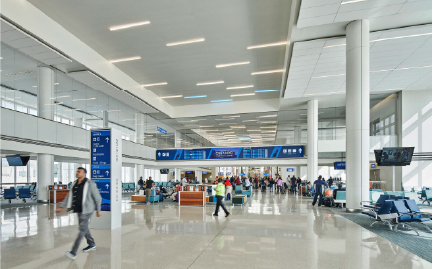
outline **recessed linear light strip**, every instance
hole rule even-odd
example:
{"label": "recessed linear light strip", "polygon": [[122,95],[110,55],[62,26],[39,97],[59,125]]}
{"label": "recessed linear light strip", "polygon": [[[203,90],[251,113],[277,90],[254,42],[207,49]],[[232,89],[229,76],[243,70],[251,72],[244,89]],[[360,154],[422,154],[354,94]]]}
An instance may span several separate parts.
{"label": "recessed linear light strip", "polygon": [[140,86],[146,87],[157,86],[162,85],[166,85],[169,83],[165,82],[159,82],[161,83],[158,83],[146,84]]}
{"label": "recessed linear light strip", "polygon": [[252,46],[248,46],[247,49],[252,49],[268,47],[276,46],[285,45],[289,44],[291,42],[285,41],[281,42],[271,43],[265,44]]}
{"label": "recessed linear light strip", "polygon": [[252,72],[251,75],[267,74],[274,73],[282,73],[286,71],[283,69],[277,69],[275,70],[262,71],[256,72]]}
{"label": "recessed linear light strip", "polygon": [[51,47],[50,45],[46,44],[34,36],[24,30],[21,29],[12,23],[8,21],[3,18],[0,18],[0,20],[7,24],[16,30],[28,37],[32,39],[43,46],[57,54],[66,60],[70,62],[72,62],[72,60],[59,51]]}
{"label": "recessed linear light strip", "polygon": [[125,29],[133,27],[145,25],[150,24],[150,21],[144,21],[142,22],[132,23],[123,25],[115,26],[109,28],[110,31],[114,31],[118,30]]}
{"label": "recessed linear light strip", "polygon": [[[414,37],[429,35],[432,35],[432,33],[423,33],[425,34],[421,34],[411,35],[403,36],[387,38],[372,40],[368,42],[379,42],[389,40],[405,38]],[[322,47],[325,48],[335,47],[342,46],[346,46],[346,44],[341,44],[337,45],[334,45]]]}
{"label": "recessed linear light strip", "polygon": [[197,98],[204,98],[208,96],[206,95],[199,95],[197,96],[185,96],[184,99]]}
{"label": "recessed linear light strip", "polygon": [[229,102],[234,100],[232,99],[225,99],[221,100],[214,100],[210,101],[213,103],[220,102]]}
{"label": "recessed linear light strip", "polygon": [[172,46],[188,44],[193,43],[202,42],[206,40],[203,38],[196,38],[198,39],[194,39],[182,41],[177,42],[167,43],[166,46]]}
{"label": "recessed linear light strip", "polygon": [[226,64],[222,64],[216,65],[216,68],[220,68],[233,66],[242,65],[250,64],[250,61],[245,61],[243,62],[239,62]]}
{"label": "recessed linear light strip", "polygon": [[127,61],[138,60],[142,58],[139,56],[134,56],[136,57],[131,57],[119,59],[109,61],[112,63],[115,63]]}
{"label": "recessed linear light strip", "polygon": [[204,82],[195,84],[198,86],[209,85],[219,84],[223,84],[225,82],[223,81],[215,81],[211,82]]}
{"label": "recessed linear light strip", "polygon": [[182,95],[175,95],[171,96],[167,96],[159,97],[162,99],[176,98],[180,98],[184,96]]}
{"label": "recessed linear light strip", "polygon": [[349,4],[353,3],[362,2],[369,1],[367,0],[354,0],[350,1],[342,2],[340,3],[341,5],[345,4]]}
{"label": "recessed linear light strip", "polygon": [[254,93],[248,93],[246,94],[239,94],[231,95],[231,97],[235,97],[248,96],[252,96],[256,94]]}
{"label": "recessed linear light strip", "polygon": [[251,88],[255,86],[253,85],[245,85],[244,86],[240,86],[228,87],[225,89],[229,90],[240,89]]}

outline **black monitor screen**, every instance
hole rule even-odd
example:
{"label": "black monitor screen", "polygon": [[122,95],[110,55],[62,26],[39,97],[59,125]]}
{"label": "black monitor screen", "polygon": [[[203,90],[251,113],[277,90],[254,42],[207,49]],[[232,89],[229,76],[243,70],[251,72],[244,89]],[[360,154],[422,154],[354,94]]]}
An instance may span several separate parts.
{"label": "black monitor screen", "polygon": [[169,173],[169,169],[165,168],[167,169],[160,169],[160,173],[163,174],[168,174]]}
{"label": "black monitor screen", "polygon": [[413,154],[414,150],[414,147],[396,147],[394,148],[383,148],[380,159],[380,165],[385,166],[402,166],[409,165],[412,159]]}
{"label": "black monitor screen", "polygon": [[6,156],[7,161],[10,167],[11,166],[26,166],[30,158],[29,156]]}

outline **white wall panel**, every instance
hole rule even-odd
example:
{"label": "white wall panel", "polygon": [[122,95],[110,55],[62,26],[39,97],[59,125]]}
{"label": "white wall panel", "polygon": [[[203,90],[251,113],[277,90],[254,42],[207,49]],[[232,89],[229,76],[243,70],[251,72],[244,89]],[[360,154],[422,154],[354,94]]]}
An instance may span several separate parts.
{"label": "white wall panel", "polygon": [[73,142],[73,135],[72,137],[73,131],[72,133],[73,126],[59,123],[58,122],[56,130],[57,132],[57,143],[59,144],[71,146],[75,146]]}
{"label": "white wall panel", "polygon": [[[15,129],[15,135],[13,136],[20,137],[35,140],[37,140],[37,124],[36,117],[33,116],[28,114],[20,113],[16,113],[14,114],[15,118],[15,124],[13,125]],[[2,115],[2,119],[3,121],[3,117]]]}
{"label": "white wall panel", "polygon": [[38,140],[47,142],[52,143],[57,143],[57,136],[56,127],[58,123],[48,120],[40,118],[37,118],[38,126]]}
{"label": "white wall panel", "polygon": [[1,108],[1,134],[4,135],[10,136],[14,136],[15,132],[15,128],[13,127],[15,123],[15,112],[11,110]]}

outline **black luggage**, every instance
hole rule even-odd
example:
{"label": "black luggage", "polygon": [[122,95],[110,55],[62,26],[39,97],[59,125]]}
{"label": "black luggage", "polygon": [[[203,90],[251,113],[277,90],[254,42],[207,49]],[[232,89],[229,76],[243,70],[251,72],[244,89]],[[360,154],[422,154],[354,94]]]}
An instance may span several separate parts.
{"label": "black luggage", "polygon": [[323,200],[323,205],[327,207],[332,207],[334,205],[334,201],[332,197],[325,197]]}

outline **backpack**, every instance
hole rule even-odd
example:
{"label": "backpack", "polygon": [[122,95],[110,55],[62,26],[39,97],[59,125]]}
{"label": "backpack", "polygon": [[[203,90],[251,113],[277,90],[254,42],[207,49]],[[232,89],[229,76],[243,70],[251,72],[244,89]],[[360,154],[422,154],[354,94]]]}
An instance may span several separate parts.
{"label": "backpack", "polygon": [[334,201],[332,197],[326,197],[325,199],[324,197],[323,204],[324,206],[328,207],[332,207],[334,205]]}

